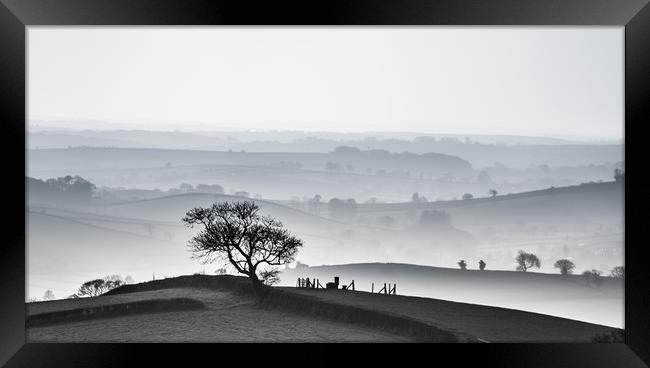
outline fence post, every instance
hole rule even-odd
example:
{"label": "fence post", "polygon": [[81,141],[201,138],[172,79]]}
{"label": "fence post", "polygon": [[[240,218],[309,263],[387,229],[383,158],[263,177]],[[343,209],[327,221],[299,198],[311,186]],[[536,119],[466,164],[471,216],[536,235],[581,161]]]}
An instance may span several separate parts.
{"label": "fence post", "polygon": [[385,282],[384,284],[384,287],[383,287],[385,295],[387,293],[386,284]]}
{"label": "fence post", "polygon": [[374,281],[371,285],[371,293],[374,293]]}

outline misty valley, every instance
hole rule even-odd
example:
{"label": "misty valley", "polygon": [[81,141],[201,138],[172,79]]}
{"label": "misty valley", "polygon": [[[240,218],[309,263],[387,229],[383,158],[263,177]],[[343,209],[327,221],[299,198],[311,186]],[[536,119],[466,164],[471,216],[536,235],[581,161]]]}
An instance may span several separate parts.
{"label": "misty valley", "polygon": [[[353,134],[290,132],[192,132],[98,131],[35,129],[29,132],[27,155],[27,294],[31,301],[45,299],[44,294],[61,299],[74,294],[83,282],[107,275],[120,275],[141,282],[195,274],[236,274],[235,270],[213,263],[203,264],[190,256],[187,243],[198,232],[181,221],[192,207],[248,200],[259,206],[260,212],[280,222],[304,243],[292,264],[279,267],[279,286],[295,286],[297,279],[309,277],[328,281],[336,276],[366,292],[386,282],[397,285],[399,294],[517,309],[623,328],[623,278],[619,271],[624,269],[624,176],[623,145],[615,142],[577,142],[534,137]],[[517,258],[520,252],[536,257],[530,268],[521,268]],[[564,268],[561,259],[572,265]]]}

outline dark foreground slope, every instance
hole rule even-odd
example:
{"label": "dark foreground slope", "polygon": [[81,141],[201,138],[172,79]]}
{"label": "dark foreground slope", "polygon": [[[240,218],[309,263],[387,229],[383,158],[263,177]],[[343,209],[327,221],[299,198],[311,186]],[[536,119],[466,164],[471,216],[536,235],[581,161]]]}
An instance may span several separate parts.
{"label": "dark foreground slope", "polygon": [[[273,288],[263,305],[255,304],[248,281],[242,277],[194,275],[123,286],[99,297],[28,304],[28,341],[246,341],[418,341],[443,342],[590,342],[595,336],[613,332],[613,328],[533,313],[425,298],[374,294],[339,290],[311,290],[291,288]],[[194,299],[203,303],[204,307],[173,311],[157,311],[119,316],[101,316],[68,322],[57,320],[47,324],[47,317],[51,314],[73,309],[85,309],[100,310],[99,306],[140,302],[146,299],[160,304],[174,298]],[[34,325],[30,320],[38,319],[40,323]]]}
{"label": "dark foreground slope", "polygon": [[[409,337],[360,325],[348,324],[303,314],[290,313],[284,310],[258,307],[251,298],[227,288],[218,290],[194,287],[180,287],[187,283],[179,282],[179,286],[138,292],[134,287],[127,293],[89,298],[33,303],[27,305],[27,342],[236,342],[394,342],[411,341]],[[85,319],[72,315],[68,322],[58,318],[63,312],[82,309]],[[124,306],[139,308],[137,312],[126,312]],[[195,301],[179,306],[178,299]],[[121,315],[116,314],[116,310],[124,311]]]}

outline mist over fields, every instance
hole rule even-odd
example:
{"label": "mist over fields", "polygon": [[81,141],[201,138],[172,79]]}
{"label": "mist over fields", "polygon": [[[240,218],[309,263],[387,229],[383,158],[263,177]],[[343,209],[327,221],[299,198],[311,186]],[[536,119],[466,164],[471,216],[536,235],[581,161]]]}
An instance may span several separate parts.
{"label": "mist over fields", "polygon": [[[186,243],[195,230],[182,226],[181,219],[190,208],[223,201],[254,200],[263,212],[278,219],[305,243],[298,255],[299,267],[383,262],[458,269],[457,261],[466,259],[469,270],[476,270],[479,259],[487,263],[486,271],[510,271],[491,275],[492,283],[480,287],[455,273],[443,291],[441,282],[410,272],[400,291],[414,295],[481,303],[557,314],[566,308],[569,318],[580,319],[580,309],[588,321],[622,327],[622,282],[608,278],[601,288],[575,281],[568,290],[551,282],[525,284],[531,273],[560,274],[553,264],[557,259],[568,258],[577,265],[571,280],[580,280],[584,270],[598,270],[605,276],[624,262],[624,178],[614,178],[615,169],[624,169],[623,145],[615,142],[572,141],[543,137],[422,135],[414,133],[369,133],[349,135],[321,132],[164,132],[113,130],[35,129],[28,134],[26,187],[28,196],[27,273],[27,297],[39,299],[48,288],[60,299],[73,294],[82,282],[112,274],[131,275],[137,282],[198,272],[213,273],[222,266],[191,260]],[[515,272],[517,251],[522,250],[536,254],[542,267],[529,270],[525,276]],[[504,298],[497,289],[501,279],[516,282],[515,290],[534,289],[541,299],[539,304],[530,295]],[[285,273],[284,285],[295,284],[295,277],[315,277],[308,273],[301,276],[293,264]],[[364,284],[381,277],[381,268],[361,275]],[[346,270],[319,268],[318,274],[327,279]]]}

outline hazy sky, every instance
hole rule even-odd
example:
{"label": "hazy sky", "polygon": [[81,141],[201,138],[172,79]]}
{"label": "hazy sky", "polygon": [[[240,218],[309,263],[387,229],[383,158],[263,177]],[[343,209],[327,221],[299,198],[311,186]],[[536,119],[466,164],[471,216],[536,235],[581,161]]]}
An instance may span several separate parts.
{"label": "hazy sky", "polygon": [[623,27],[470,27],[246,27],[159,28],[143,27],[28,27],[28,112],[31,119],[68,120],[67,127],[100,128],[107,124],[80,123],[73,120],[94,120],[114,123],[114,127],[188,130],[216,128],[351,131],[408,131],[430,133],[539,135],[574,138],[622,138],[624,110],[623,81]]}

